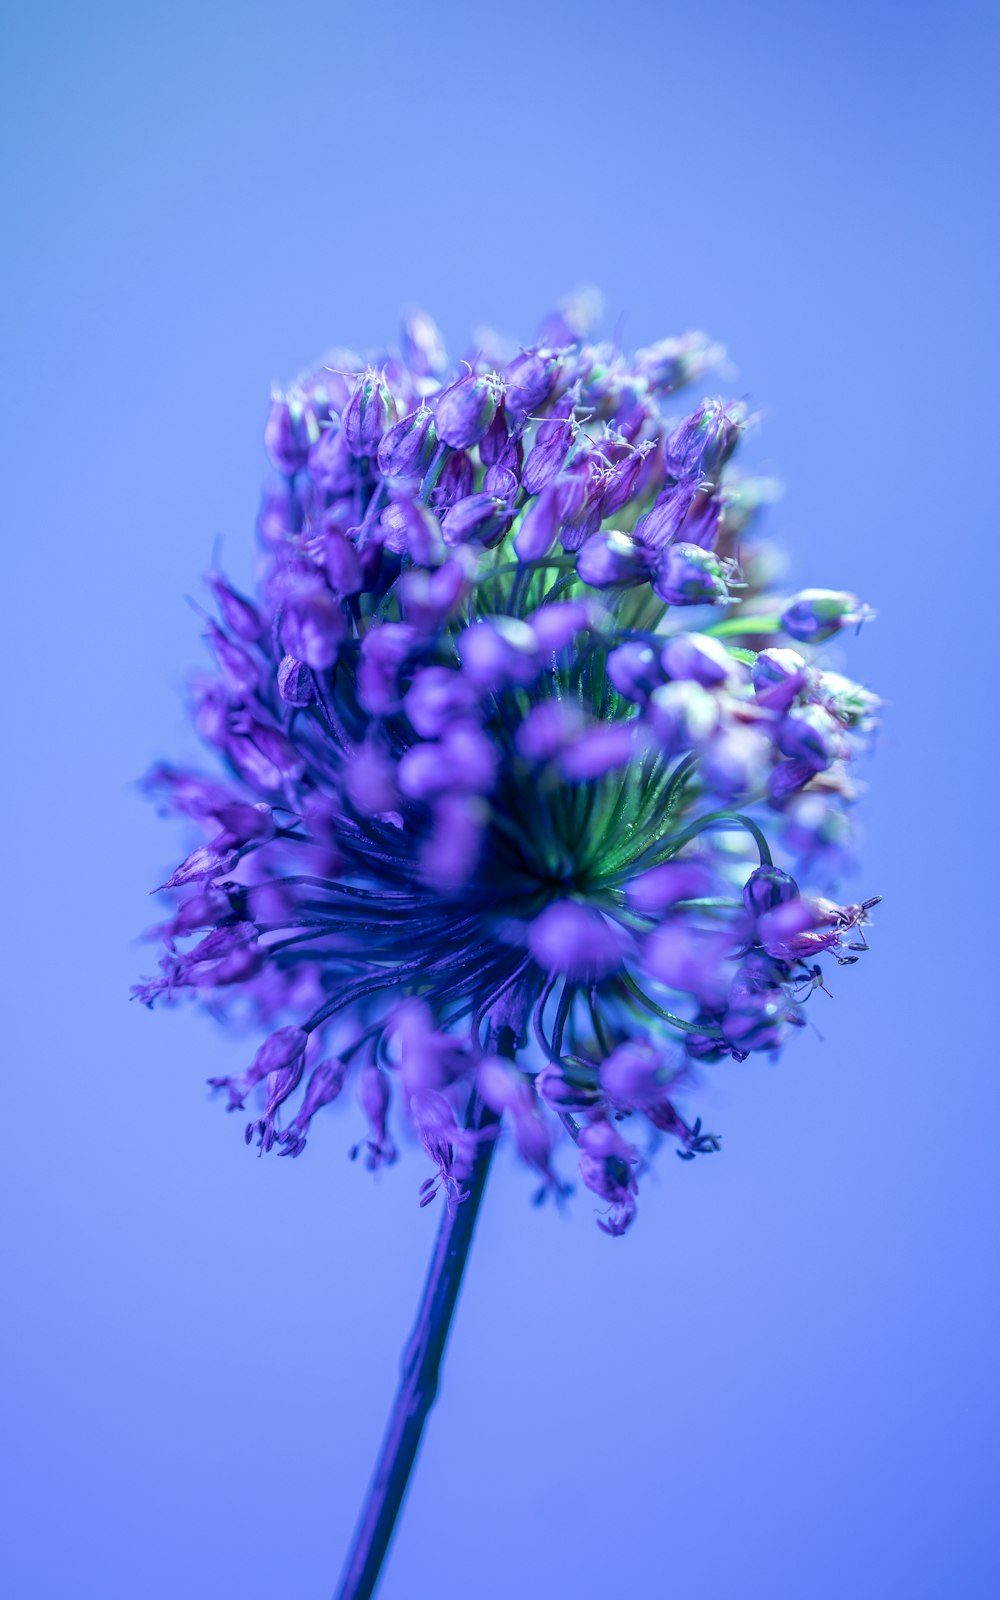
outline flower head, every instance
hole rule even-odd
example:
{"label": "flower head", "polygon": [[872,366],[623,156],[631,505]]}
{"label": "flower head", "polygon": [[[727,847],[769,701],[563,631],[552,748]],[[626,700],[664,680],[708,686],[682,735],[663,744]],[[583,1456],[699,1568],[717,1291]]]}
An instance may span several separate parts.
{"label": "flower head", "polygon": [[706,1064],[779,1049],[822,977],[817,956],[845,965],[859,958],[872,899],[847,907],[820,896],[847,845],[848,764],[879,708],[874,695],[823,664],[813,647],[870,615],[854,596],[824,589],[771,597],[754,580],[752,513],[771,495],[732,466],[748,422],[740,406],[706,398],[683,414],[674,395],[706,372],[717,353],[700,334],[660,342],[632,360],[587,337],[588,301],[570,301],[501,372],[479,362],[449,370],[439,332],[422,312],[407,317],[401,352],[381,353],[353,378],[321,370],[272,400],[264,439],[277,479],[267,488],[258,528],[266,559],[258,592],[249,598],[212,573],[218,619],[207,626],[217,672],[196,688],[196,725],[225,772],[220,779],[161,765],[148,782],[202,834],[162,887],[171,898],[159,975],[136,991],[147,1004],[192,990],[219,1008],[245,1007],[267,1034],[243,1074],[210,1080],[234,1111],[252,1104],[247,1141],[294,1158],[313,1137],[314,1119],[352,1084],[368,1129],[354,1147],[371,1169],[395,1160],[399,1129],[409,1127],[433,1164],[420,1198],[460,1203],[479,1137],[463,1125],[464,1099],[476,1092],[502,1121],[544,1193],[564,1194],[559,1151],[575,1144],[581,1183],[602,1201],[601,1227],[617,1235],[631,1223],[646,1149],[665,1136],[686,1160],[719,1144],[679,1109]]}

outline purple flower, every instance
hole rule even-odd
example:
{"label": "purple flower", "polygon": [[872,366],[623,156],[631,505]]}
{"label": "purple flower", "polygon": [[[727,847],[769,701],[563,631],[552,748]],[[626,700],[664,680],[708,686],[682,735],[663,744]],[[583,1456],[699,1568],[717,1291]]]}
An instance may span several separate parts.
{"label": "purple flower", "polygon": [[504,376],[506,405],[511,415],[523,419],[548,399],[552,391],[557,362],[556,353],[539,349],[529,349],[519,354],[506,367]]}
{"label": "purple flower", "polygon": [[589,1189],[608,1203],[608,1211],[598,1225],[612,1236],[621,1236],[635,1219],[637,1184],[634,1170],[638,1161],[637,1152],[626,1143],[607,1119],[599,1118],[584,1128],[579,1137],[581,1179]]}
{"label": "purple flower", "polygon": [[522,517],[515,541],[515,552],[522,561],[536,560],[546,555],[554,543],[560,525],[560,507],[558,486],[549,483],[531,503]]}
{"label": "purple flower", "polygon": [[707,688],[721,687],[738,675],[738,665],[720,641],[705,634],[679,633],[668,639],[663,649],[661,659],[664,670],[671,680],[688,680],[696,682]]}
{"label": "purple flower", "polygon": [[501,541],[510,525],[512,514],[506,501],[488,493],[480,493],[467,496],[451,505],[442,518],[442,527],[445,543],[451,546],[475,542],[491,548]]}
{"label": "purple flower", "polygon": [[352,456],[362,458],[373,455],[386,432],[396,420],[397,406],[383,376],[370,367],[357,381],[341,418],[343,437]]}
{"label": "purple flower", "polygon": [[781,616],[781,626],[790,637],[809,643],[819,643],[831,637],[844,628],[860,624],[873,616],[873,611],[851,594],[820,589],[808,589],[802,591],[786,604]]}
{"label": "purple flower", "polygon": [[799,889],[791,875],[770,865],[758,867],[750,876],[743,887],[743,898],[747,911],[757,917],[799,896]]}
{"label": "purple flower", "polygon": [[808,668],[804,658],[795,651],[777,648],[763,650],[756,656],[751,675],[755,693],[761,704],[779,712],[787,710],[808,684]]}
{"label": "purple flower", "polygon": [[403,476],[421,476],[430,464],[437,447],[437,436],[433,414],[425,404],[389,428],[378,443],[377,458],[379,471],[386,477]]}
{"label": "purple flower", "polygon": [[528,938],[529,949],[540,967],[550,972],[563,973],[575,979],[595,980],[604,977],[621,966],[625,948],[624,931],[591,907],[568,901],[558,901],[549,905],[530,926]]}
{"label": "purple flower", "polygon": [[653,691],[665,681],[660,655],[650,645],[639,642],[629,642],[609,653],[607,664],[608,676],[616,689],[624,698],[645,705]]}
{"label": "purple flower", "polygon": [[719,604],[727,600],[729,596],[723,564],[712,552],[690,543],[680,542],[666,547],[658,560],[652,576],[652,586],[657,595],[669,605]]}
{"label": "purple flower", "polygon": [[400,676],[403,665],[416,643],[415,629],[403,623],[395,623],[367,632],[361,646],[357,683],[359,699],[364,707],[374,715],[383,715],[398,709],[402,703]]}
{"label": "purple flower", "polygon": [[744,423],[739,406],[728,406],[718,401],[706,401],[676,428],[666,443],[667,469],[678,478],[695,476],[701,478],[716,476],[735,450]]}
{"label": "purple flower", "polygon": [[527,685],[537,677],[540,667],[537,636],[526,621],[501,616],[481,621],[463,631],[457,643],[463,668],[468,680],[483,689],[495,689],[512,684]]}
{"label": "purple flower", "polygon": [[447,444],[458,449],[466,449],[477,444],[487,433],[492,423],[503,392],[503,384],[496,374],[482,375],[470,373],[454,384],[442,394],[437,407],[437,429],[439,437]]}
{"label": "purple flower", "polygon": [[464,451],[455,451],[445,462],[437,483],[431,494],[431,504],[434,510],[440,513],[446,512],[448,508],[472,494],[475,477],[472,461]]}
{"label": "purple flower", "polygon": [[221,768],[215,778],[160,765],[148,786],[190,832],[165,880],[159,969],[135,990],[147,1005],[193,994],[267,1035],[242,1072],[216,1080],[258,1151],[298,1157],[333,1107],[355,1123],[354,1152],[372,1170],[394,1161],[401,1126],[431,1162],[420,1200],[462,1205],[487,1131],[467,1124],[469,1101],[492,1110],[541,1196],[568,1192],[559,1167],[575,1144],[581,1181],[601,1202],[600,1227],[619,1235],[634,1220],[642,1151],[666,1133],[684,1159],[719,1145],[680,1109],[700,1073],[780,1047],[800,1025],[826,956],[835,968],[860,960],[873,899],[847,906],[825,897],[850,851],[851,763],[879,708],[870,691],[811,660],[810,648],[870,615],[852,595],[813,589],[784,600],[768,592],[751,513],[765,493],[730,466],[748,426],[739,405],[706,398],[677,423],[670,395],[716,359],[704,335],[686,335],[629,356],[588,338],[586,297],[566,304],[521,353],[489,352],[503,373],[449,366],[437,328],[422,312],[406,318],[401,348],[351,380],[323,369],[272,400],[264,446],[281,480],[267,489],[258,520],[260,583],[246,596],[213,571],[214,616],[205,628],[212,669],[194,684],[195,726]]}
{"label": "purple flower", "polygon": [[616,530],[594,533],[581,547],[577,562],[577,572],[583,582],[597,589],[637,586],[649,576],[651,564],[649,553],[632,535]]}
{"label": "purple flower", "polygon": [[264,432],[264,445],[271,463],[279,472],[290,477],[303,468],[308,460],[310,440],[310,422],[315,429],[315,421],[305,410],[300,400],[293,396],[286,397],[276,392],[272,397],[270,409]]}
{"label": "purple flower", "polygon": [[818,705],[807,705],[795,710],[788,711],[781,721],[777,731],[778,747],[783,755],[807,766],[814,772],[821,772],[831,765],[840,752],[842,741],[838,724],[830,713]]}
{"label": "purple flower", "polygon": [[563,415],[541,424],[536,441],[525,460],[522,481],[524,489],[530,494],[537,494],[556,477],[566,461],[576,437],[577,428],[574,420],[572,402],[568,400],[561,405]]}
{"label": "purple flower", "polygon": [[405,360],[411,372],[418,381],[437,378],[444,372],[447,362],[447,354],[441,333],[434,321],[427,313],[419,309],[411,309],[403,318],[403,347]]}
{"label": "purple flower", "polygon": [[341,605],[329,591],[319,587],[294,594],[288,602],[281,619],[281,640],[286,650],[314,669],[325,670],[332,666],[337,658],[339,645],[346,633],[346,622]]}

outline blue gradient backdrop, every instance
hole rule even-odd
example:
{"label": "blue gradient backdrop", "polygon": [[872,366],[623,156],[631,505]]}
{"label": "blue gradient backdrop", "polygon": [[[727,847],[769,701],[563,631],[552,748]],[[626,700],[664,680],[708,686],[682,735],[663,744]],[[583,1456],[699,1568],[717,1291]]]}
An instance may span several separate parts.
{"label": "blue gradient backdrop", "polygon": [[628,1595],[781,1600],[985,1600],[997,1593],[997,1075],[990,962],[995,662],[995,256],[986,179],[995,159],[996,14],[984,6],[602,5],[168,4],[9,5],[3,48],[5,159],[4,719],[5,1226],[9,1234],[2,1364],[7,1436],[1,1561],[11,1599],[319,1600],[330,1595],[376,1448],[436,1219],[415,1206],[416,1165],[404,1162],[376,1183],[346,1160],[355,1115],[329,1116],[302,1163],[257,1162],[202,1085],[246,1050],[192,1010],[152,1017],[125,998],[150,956],[136,941],[177,840],[140,802],[132,781],[156,756],[193,754],[180,688],[202,651],[189,606],[218,536],[235,574],[247,576],[268,387],[334,342],[377,343],[411,300],[431,309],[455,345],[486,319],[520,337],[565,289],[594,280],[632,345],[695,325],[727,341],[743,392],[766,410],[755,458],[788,485],[770,524],[793,548],[796,579],[857,589],[880,610],[848,659],[891,703],[867,803],[863,891],[884,893],[870,957],[811,1002],[818,1027],[780,1062],[714,1070],[701,1109],[725,1134],[724,1154],[688,1167],[665,1159],[626,1241],[599,1235],[585,1194],[564,1218],[528,1207],[529,1182],[504,1160],[493,1184],[430,1431],[382,1591],[385,1600]]}

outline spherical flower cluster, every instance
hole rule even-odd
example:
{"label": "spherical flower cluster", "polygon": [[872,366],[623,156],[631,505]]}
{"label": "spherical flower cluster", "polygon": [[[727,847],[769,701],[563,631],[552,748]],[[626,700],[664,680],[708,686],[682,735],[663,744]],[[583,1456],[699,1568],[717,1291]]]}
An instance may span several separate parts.
{"label": "spherical flower cluster", "polygon": [[146,1003],[192,989],[219,1007],[243,997],[269,1034],[240,1076],[211,1080],[233,1111],[251,1107],[247,1141],[297,1157],[317,1115],[353,1082],[368,1125],[360,1149],[371,1169],[394,1160],[400,1130],[412,1130],[434,1165],[420,1198],[460,1199],[479,1142],[504,1126],[545,1193],[564,1193],[558,1145],[575,1145],[581,1182],[601,1200],[601,1227],[621,1234],[635,1215],[637,1181],[653,1143],[667,1135],[685,1159],[719,1145],[678,1107],[704,1064],[777,1050],[823,977],[817,957],[856,961],[871,901],[845,906],[820,896],[845,850],[850,758],[878,709],[874,695],[824,665],[813,649],[869,615],[854,595],[817,589],[777,597],[768,591],[774,562],[752,528],[768,489],[731,465],[748,420],[741,405],[706,398],[683,415],[676,392],[705,375],[716,354],[701,334],[662,341],[633,357],[589,339],[575,302],[549,320],[529,349],[485,351],[449,370],[438,330],[424,314],[407,319],[401,348],[364,366],[344,352],[273,399],[264,439],[274,473],[259,514],[263,575],[253,599],[211,574],[218,615],[206,628],[219,671],[196,685],[196,728],[222,758],[223,779],[163,765],[149,781],[203,836],[162,887],[172,898],[160,975],[137,991]]}

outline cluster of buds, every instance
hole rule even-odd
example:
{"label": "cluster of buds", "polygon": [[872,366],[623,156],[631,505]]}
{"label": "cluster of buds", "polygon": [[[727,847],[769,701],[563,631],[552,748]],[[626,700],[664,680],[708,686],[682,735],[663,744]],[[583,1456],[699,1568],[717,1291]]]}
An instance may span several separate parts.
{"label": "cluster of buds", "polygon": [[662,342],[632,357],[588,338],[578,305],[566,306],[527,349],[486,351],[449,370],[439,332],[423,313],[407,320],[400,349],[365,365],[344,353],[273,398],[264,441],[275,474],[260,506],[261,580],[252,598],[211,574],[218,615],[206,628],[218,671],[195,685],[195,723],[225,775],[158,767],[149,783],[203,833],[162,887],[172,899],[159,975],[136,991],[148,1003],[192,989],[219,1009],[241,1005],[270,1033],[242,1075],[213,1081],[233,1111],[252,1105],[247,1141],[297,1157],[317,1115],[353,1081],[369,1130],[355,1148],[372,1168],[394,1160],[400,1132],[412,1131],[434,1165],[420,1198],[458,1200],[476,1151],[463,1114],[470,1095],[491,1108],[547,1194],[564,1194],[560,1148],[576,1145],[580,1179],[602,1202],[601,1227],[620,1234],[635,1215],[637,1180],[654,1142],[669,1137],[685,1160],[719,1145],[679,1108],[705,1064],[778,1049],[824,975],[818,958],[855,962],[873,900],[846,907],[821,896],[845,851],[851,760],[879,708],[875,696],[823,663],[823,644],[870,615],[854,595],[820,589],[776,596],[754,518],[768,491],[732,464],[748,422],[742,405],[707,398],[682,415],[674,396],[706,373],[717,352],[700,334]]}

